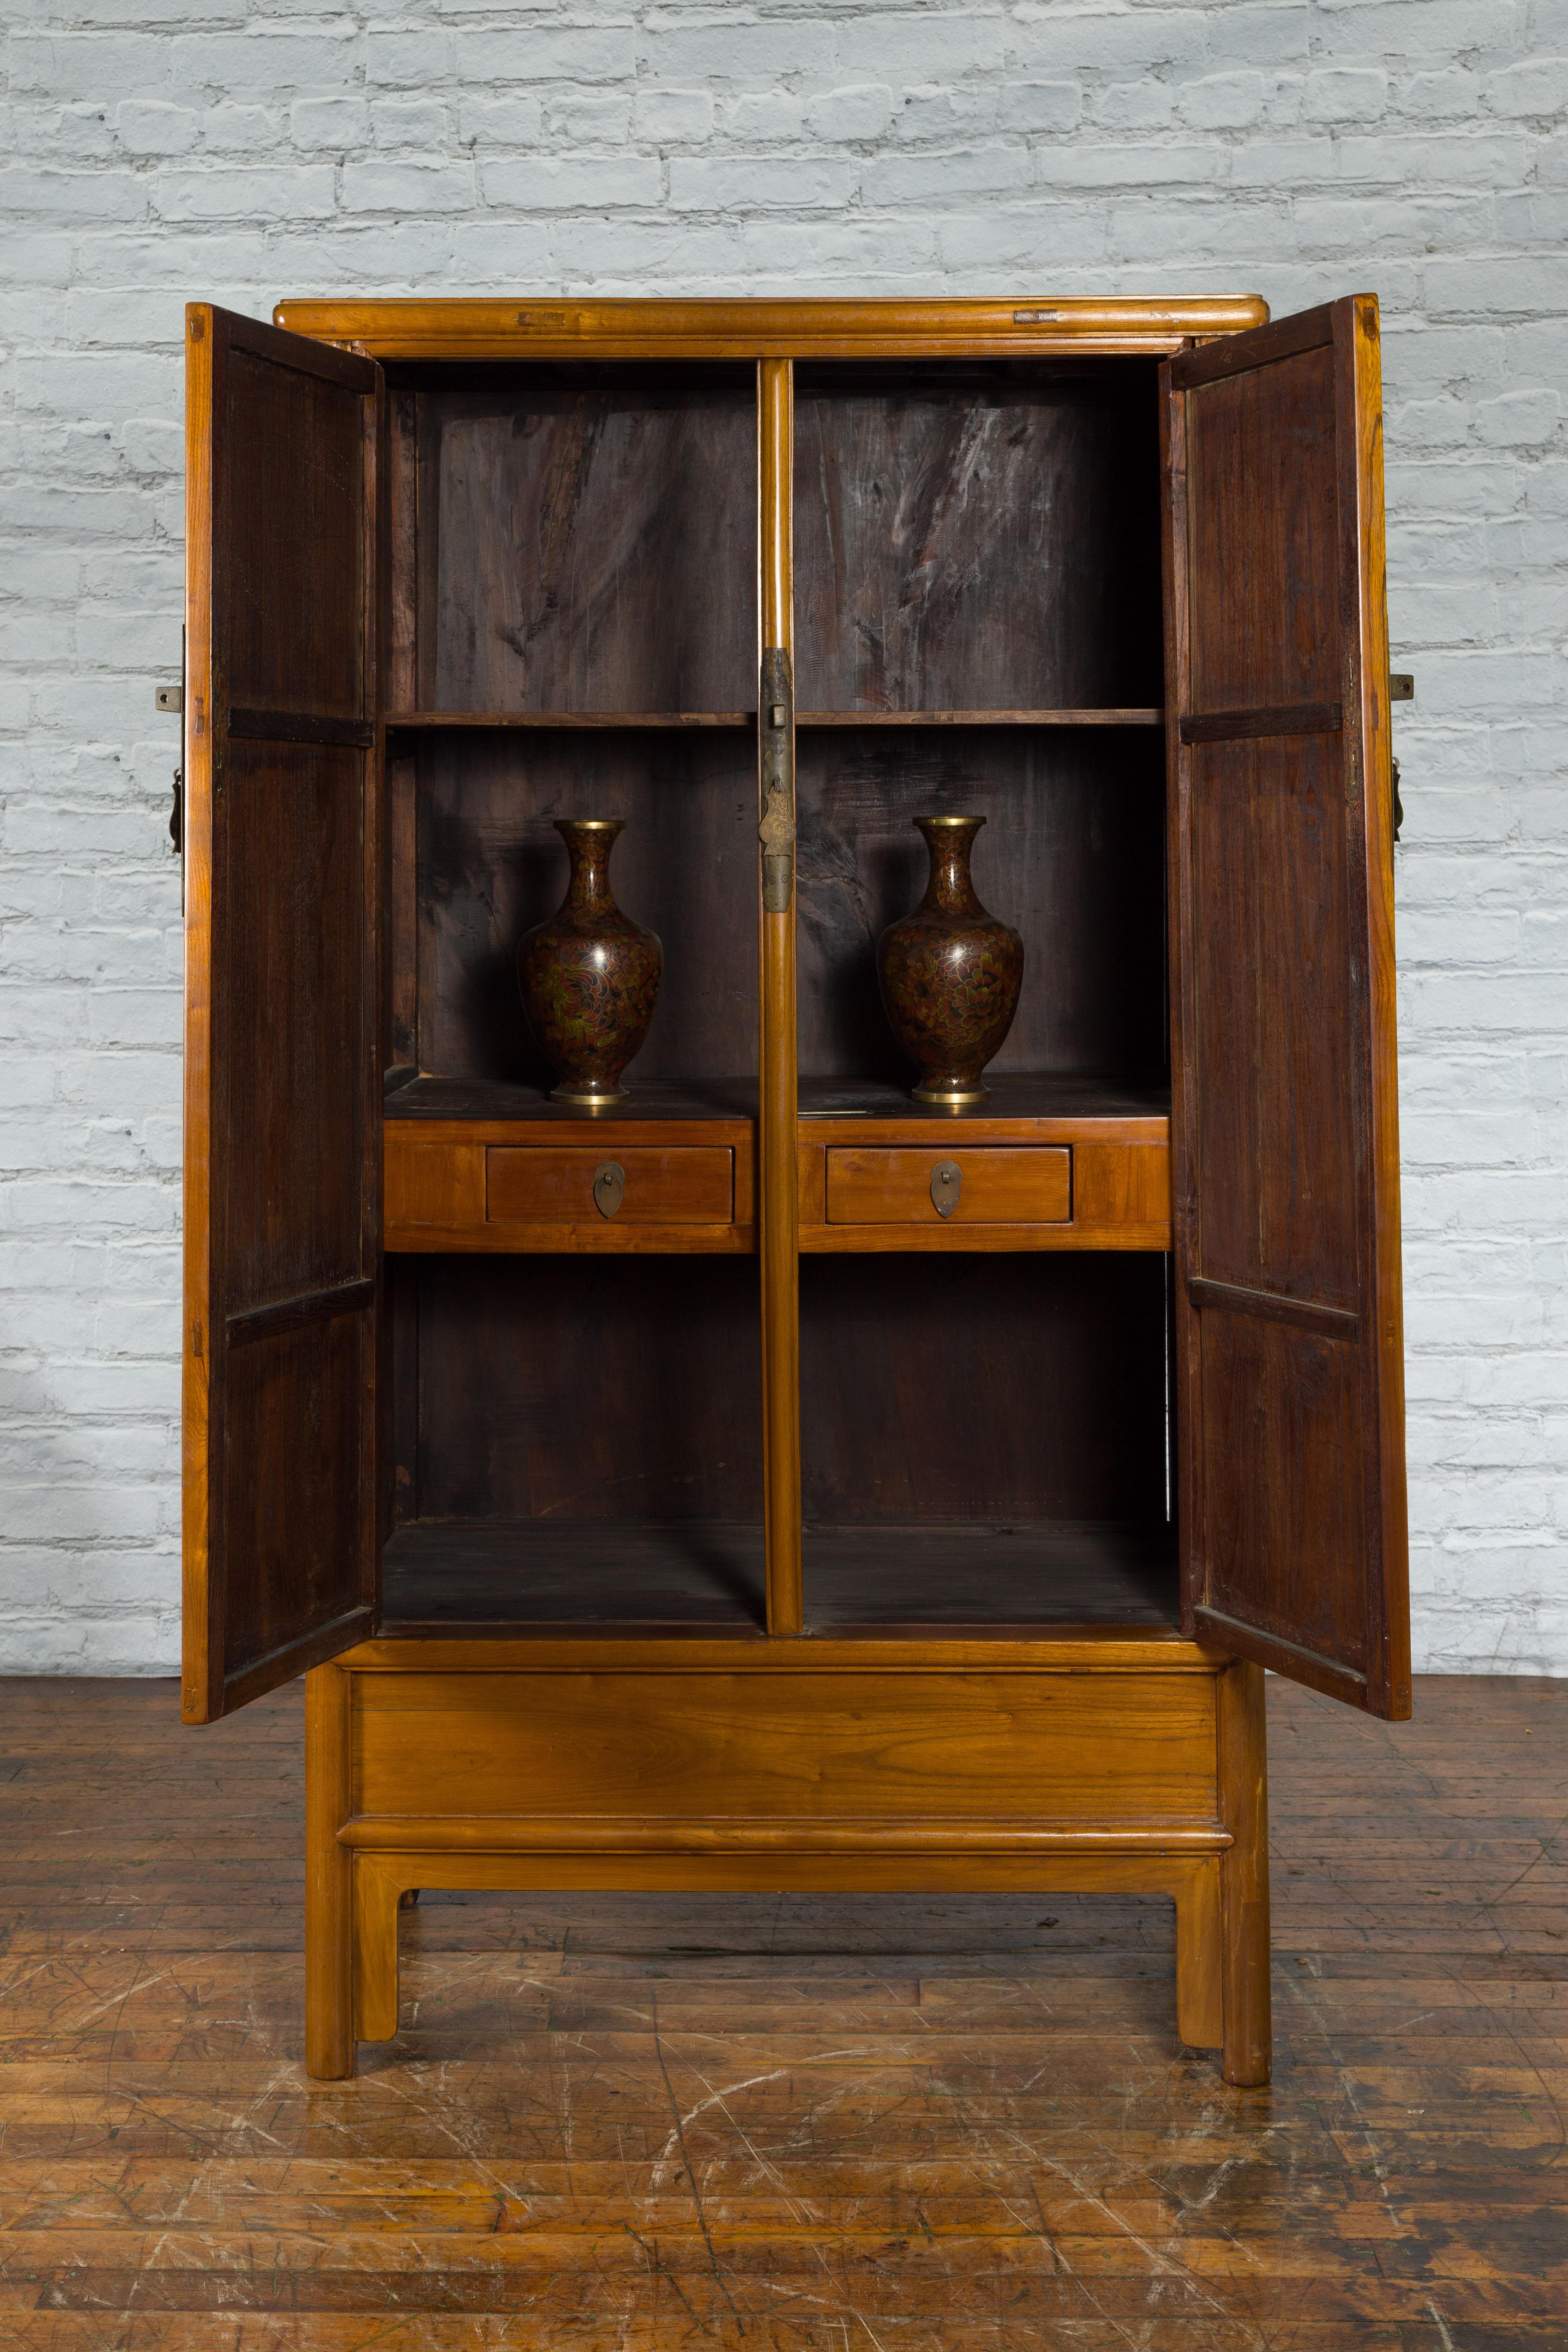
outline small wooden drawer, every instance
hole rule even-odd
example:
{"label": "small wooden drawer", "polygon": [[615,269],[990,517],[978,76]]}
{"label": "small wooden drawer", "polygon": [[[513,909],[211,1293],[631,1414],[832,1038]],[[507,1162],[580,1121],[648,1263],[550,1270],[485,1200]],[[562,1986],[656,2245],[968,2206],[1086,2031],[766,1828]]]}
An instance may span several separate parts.
{"label": "small wooden drawer", "polygon": [[990,1147],[952,1150],[930,1147],[885,1149],[830,1148],[826,1150],[826,1212],[828,1224],[1023,1224],[1067,1223],[1071,1217],[1071,1150],[1061,1147]]}
{"label": "small wooden drawer", "polygon": [[733,1151],[722,1147],[652,1148],[618,1146],[603,1150],[490,1147],[487,1153],[487,1220],[491,1223],[613,1223],[616,1225],[729,1224],[733,1217]]}

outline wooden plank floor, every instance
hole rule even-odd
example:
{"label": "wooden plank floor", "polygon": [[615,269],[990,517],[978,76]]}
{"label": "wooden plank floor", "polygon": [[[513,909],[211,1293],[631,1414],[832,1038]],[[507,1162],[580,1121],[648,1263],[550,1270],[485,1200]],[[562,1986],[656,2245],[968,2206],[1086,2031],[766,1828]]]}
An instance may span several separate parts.
{"label": "wooden plank floor", "polygon": [[406,1922],[405,2032],[348,2085],[309,2085],[301,2066],[301,1703],[289,1691],[211,1730],[182,1731],[172,1684],[0,1683],[0,2345],[44,2352],[268,2352],[273,2347],[750,2352],[1483,2352],[1568,2345],[1568,1681],[1425,1680],[1410,1726],[1372,1726],[1305,1692],[1271,1685],[1278,2066],[1272,2092],[1233,2092],[1173,2038],[1170,1909],[1160,1902],[1062,1898],[430,1897]]}

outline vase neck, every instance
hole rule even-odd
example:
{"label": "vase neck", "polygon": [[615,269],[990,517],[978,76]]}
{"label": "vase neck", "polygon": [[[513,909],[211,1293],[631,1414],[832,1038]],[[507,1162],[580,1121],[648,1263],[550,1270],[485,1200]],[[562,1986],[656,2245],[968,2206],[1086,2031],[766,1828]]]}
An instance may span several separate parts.
{"label": "vase neck", "polygon": [[982,820],[964,820],[961,824],[920,822],[920,828],[926,841],[931,864],[922,909],[962,915],[983,913],[971,877],[971,857],[975,834]]}
{"label": "vase neck", "polygon": [[571,866],[565,906],[570,911],[592,917],[616,910],[608,877],[609,859],[621,825],[588,824],[575,821],[558,821],[557,827],[567,845]]}

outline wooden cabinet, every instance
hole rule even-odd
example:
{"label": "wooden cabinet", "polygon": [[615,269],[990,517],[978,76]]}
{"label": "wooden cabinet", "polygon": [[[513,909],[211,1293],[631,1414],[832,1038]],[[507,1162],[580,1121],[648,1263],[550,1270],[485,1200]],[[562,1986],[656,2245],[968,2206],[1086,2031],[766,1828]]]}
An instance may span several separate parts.
{"label": "wooden cabinet", "polygon": [[[396,2030],[396,1901],[407,1886],[1142,1888],[1176,1900],[1178,2029],[1246,2084],[1268,2071],[1264,1667],[1390,1717],[1408,1712],[1392,934],[1392,822],[1376,302],[1363,295],[1271,325],[1258,301],[286,303],[272,326],[189,310],[184,1714],[200,1723],[309,1672],[309,2054],[318,2075],[352,2073],[354,2042]],[[878,1000],[875,939],[921,887],[917,814],[980,813],[976,885],[1025,938],[1024,996],[983,1107],[951,1115],[918,1107]],[[561,895],[554,817],[621,816],[616,896],[665,942],[660,1001],[625,1103],[597,1113],[554,1105],[516,992],[517,941]]]}

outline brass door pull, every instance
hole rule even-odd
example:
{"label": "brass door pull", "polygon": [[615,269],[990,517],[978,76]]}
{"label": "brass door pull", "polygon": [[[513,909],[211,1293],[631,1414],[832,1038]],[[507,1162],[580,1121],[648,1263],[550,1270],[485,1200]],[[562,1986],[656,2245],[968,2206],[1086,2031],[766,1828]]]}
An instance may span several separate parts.
{"label": "brass door pull", "polygon": [[593,1195],[595,1205],[605,1217],[613,1217],[623,1204],[626,1179],[624,1168],[617,1162],[610,1161],[602,1164],[596,1171],[593,1185]]}
{"label": "brass door pull", "polygon": [[962,1184],[962,1171],[958,1164],[948,1160],[936,1162],[931,1173],[930,1186],[931,1197],[938,1214],[944,1218],[950,1217],[958,1206]]}

